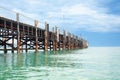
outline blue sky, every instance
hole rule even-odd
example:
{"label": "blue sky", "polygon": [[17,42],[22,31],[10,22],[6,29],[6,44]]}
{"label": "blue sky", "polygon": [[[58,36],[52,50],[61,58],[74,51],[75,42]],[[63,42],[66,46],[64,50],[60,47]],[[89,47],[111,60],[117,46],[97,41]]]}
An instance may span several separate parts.
{"label": "blue sky", "polygon": [[[92,46],[120,46],[120,6],[120,1],[118,0],[56,0],[58,1],[52,0],[4,0],[0,1],[0,7],[6,7],[7,8],[15,12],[19,12],[24,15],[21,19],[21,21],[28,23],[26,21],[30,22],[34,20],[35,19],[39,20],[39,26],[43,28],[44,28],[44,23],[45,21],[49,23],[51,28],[55,26],[58,26],[62,33],[63,28],[64,29],[68,32],[70,32],[77,35],[77,36],[81,36],[89,41],[89,45]],[[15,18],[14,13],[10,13],[14,15],[7,14],[9,13],[7,11],[5,16],[4,10],[1,8],[0,15],[2,16]],[[28,17],[31,17],[32,18],[29,18]],[[24,16],[29,16],[26,17]],[[28,20],[25,19],[27,18]]]}

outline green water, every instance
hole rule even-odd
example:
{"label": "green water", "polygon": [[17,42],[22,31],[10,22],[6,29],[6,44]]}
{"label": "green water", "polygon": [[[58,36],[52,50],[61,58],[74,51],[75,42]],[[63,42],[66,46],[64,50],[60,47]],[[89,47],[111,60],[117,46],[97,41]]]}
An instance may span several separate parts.
{"label": "green water", "polygon": [[0,53],[0,80],[120,80],[120,47],[89,47],[88,49],[78,50],[67,51],[45,52],[47,53],[42,52],[42,51],[37,54],[36,54],[33,52],[19,54],[13,53],[15,54],[10,53],[6,54]]}

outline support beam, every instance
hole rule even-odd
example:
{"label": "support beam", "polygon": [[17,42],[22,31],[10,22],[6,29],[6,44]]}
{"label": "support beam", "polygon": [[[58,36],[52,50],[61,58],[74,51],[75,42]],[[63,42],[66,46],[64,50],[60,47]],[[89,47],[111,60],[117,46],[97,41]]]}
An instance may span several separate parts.
{"label": "support beam", "polygon": [[14,36],[12,36],[12,53],[14,53]]}
{"label": "support beam", "polygon": [[59,35],[60,29],[57,29],[57,46],[59,49],[59,51],[61,47],[60,44],[60,39],[59,41],[60,37]]}
{"label": "support beam", "polygon": [[12,37],[12,48],[11,52],[14,53],[14,32],[13,27],[13,23],[11,21],[11,25]]}
{"label": "support beam", "polygon": [[28,50],[27,48],[28,48],[27,44],[28,40],[27,41],[27,37],[26,35],[26,39],[25,42],[26,40],[25,44],[26,42],[25,46],[26,44],[25,50],[27,54]]}
{"label": "support beam", "polygon": [[16,17],[17,25],[17,53],[20,53],[20,36],[19,23],[19,13],[16,13]]}
{"label": "support beam", "polygon": [[53,51],[55,51],[55,31],[53,26],[52,30],[53,34],[52,36],[52,40],[53,42],[52,41],[53,47]]}
{"label": "support beam", "polygon": [[48,25],[45,21],[45,37],[44,46],[44,50],[47,51],[48,51],[48,39],[49,35],[48,37],[49,27],[49,23]]}
{"label": "support beam", "polygon": [[4,38],[4,53],[7,53],[7,49],[6,44],[7,46],[6,41],[6,21],[4,21],[4,31],[3,32],[4,36],[3,40]]}
{"label": "support beam", "polygon": [[57,41],[57,32],[58,34],[57,30],[58,32],[57,27],[55,27],[55,42],[54,40],[55,44],[54,42],[55,47],[55,51],[56,51],[58,46]]}
{"label": "support beam", "polygon": [[22,40],[23,36],[21,31],[20,33],[20,49],[22,53],[23,51],[23,44]]}
{"label": "support beam", "polygon": [[70,50],[70,49],[71,41],[70,43],[71,39],[71,35],[72,34],[68,33],[68,50]]}
{"label": "support beam", "polygon": [[76,49],[78,49],[78,36],[76,36]]}
{"label": "support beam", "polygon": [[72,41],[71,45],[71,49],[74,49],[74,35],[72,33],[71,38],[72,36],[72,40],[71,43]]}
{"label": "support beam", "polygon": [[36,43],[35,41],[36,45],[36,50],[35,50],[37,54],[38,52],[38,39],[37,30],[38,22],[39,21],[35,20],[35,24],[36,30]]}
{"label": "support beam", "polygon": [[52,42],[50,40],[49,44],[50,50],[50,52],[52,48],[51,47]]}
{"label": "support beam", "polygon": [[65,45],[66,41],[66,32],[67,31],[63,30],[63,42],[62,49],[64,50],[66,47],[66,43]]}

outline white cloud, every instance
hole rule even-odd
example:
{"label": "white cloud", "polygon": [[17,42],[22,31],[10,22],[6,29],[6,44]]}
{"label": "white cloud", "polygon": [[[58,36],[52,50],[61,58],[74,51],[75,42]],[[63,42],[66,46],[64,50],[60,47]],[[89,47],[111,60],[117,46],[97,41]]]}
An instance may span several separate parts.
{"label": "white cloud", "polygon": [[58,13],[54,12],[49,13],[49,16],[56,17],[62,17],[64,14],[64,17],[70,17],[71,19],[72,20],[67,20],[66,22],[74,24],[78,24],[79,25],[73,27],[76,29],[78,28],[87,30],[97,32],[103,32],[116,31],[120,31],[120,26],[119,28],[120,22],[119,23],[120,19],[120,16],[113,15],[111,14],[107,14],[107,9],[96,7],[91,7],[89,4],[89,6],[85,4],[86,5],[82,4],[75,4],[77,5],[63,7],[62,6],[61,11],[56,12]]}
{"label": "white cloud", "polygon": [[[92,15],[96,13],[96,11],[91,9],[90,8],[85,6],[81,4],[78,4],[70,7],[62,8],[62,10],[61,10],[64,15],[66,15],[64,14],[69,15]],[[68,14],[66,14],[66,13],[67,13]]]}
{"label": "white cloud", "polygon": [[25,0],[28,4],[33,5],[37,5],[35,6],[40,5],[47,5],[47,2],[45,2],[42,0]]}

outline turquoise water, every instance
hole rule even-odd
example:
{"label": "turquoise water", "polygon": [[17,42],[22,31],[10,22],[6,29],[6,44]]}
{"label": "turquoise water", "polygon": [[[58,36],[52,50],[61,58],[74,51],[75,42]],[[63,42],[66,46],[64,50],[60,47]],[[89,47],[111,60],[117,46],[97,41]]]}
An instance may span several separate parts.
{"label": "turquoise water", "polygon": [[88,49],[78,50],[64,51],[60,51],[52,52],[54,51],[44,53],[42,51],[37,54],[33,52],[19,54],[13,53],[15,54],[10,53],[6,54],[0,53],[0,80],[120,80],[120,47],[89,47]]}

